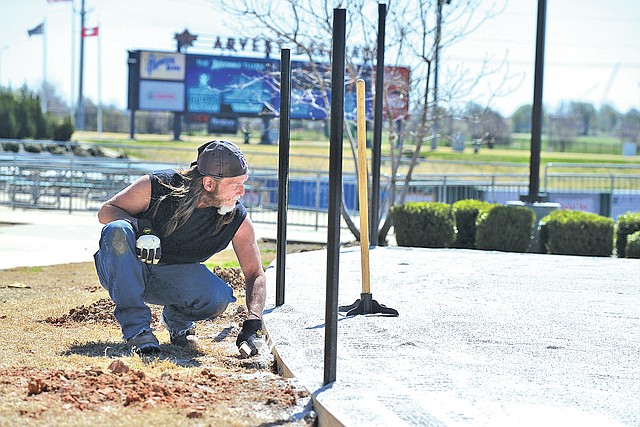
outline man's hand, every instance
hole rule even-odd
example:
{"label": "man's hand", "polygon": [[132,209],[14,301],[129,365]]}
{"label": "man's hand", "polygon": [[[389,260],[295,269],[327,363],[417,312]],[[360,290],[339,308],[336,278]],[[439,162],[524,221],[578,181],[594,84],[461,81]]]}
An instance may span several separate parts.
{"label": "man's hand", "polygon": [[258,333],[262,328],[262,321],[259,319],[248,319],[243,322],[242,328],[237,338],[236,343],[241,353],[245,357],[254,356],[258,354],[258,350],[256,346],[256,341],[258,338]]}
{"label": "man's hand", "polygon": [[159,237],[156,236],[151,223],[148,219],[138,219],[136,233],[137,240],[136,241],[136,253],[142,262],[149,264],[157,264],[161,257],[161,244]]}

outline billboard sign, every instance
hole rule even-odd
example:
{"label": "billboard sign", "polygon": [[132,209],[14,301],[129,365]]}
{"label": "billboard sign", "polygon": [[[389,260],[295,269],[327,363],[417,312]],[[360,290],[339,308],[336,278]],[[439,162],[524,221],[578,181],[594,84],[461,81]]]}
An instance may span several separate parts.
{"label": "billboard sign", "polygon": [[180,82],[159,81],[141,80],[139,92],[139,110],[184,112],[184,84]]}
{"label": "billboard sign", "polygon": [[319,87],[317,75],[323,76],[330,75],[331,69],[325,64],[314,64],[314,70],[308,62],[296,61],[291,61],[291,106],[290,119],[326,119],[327,101],[330,105],[330,99],[325,99],[323,92]]}
{"label": "billboard sign", "polygon": [[208,132],[214,134],[236,134],[238,131],[238,120],[235,118],[225,118],[211,117],[208,123]]}
{"label": "billboard sign", "polygon": [[255,116],[268,111],[275,112],[279,103],[278,90],[276,83],[279,78],[279,66],[278,61],[266,59],[198,55],[187,55],[187,70],[185,82],[186,90],[186,107],[188,112],[207,113],[225,117]]}
{"label": "billboard sign", "polygon": [[185,55],[181,53],[144,52],[140,52],[140,79],[184,81],[185,76]]}
{"label": "billboard sign", "polygon": [[[278,116],[280,100],[280,61],[276,59],[136,51],[130,53],[130,105],[135,109],[160,111],[186,112],[192,115],[203,115],[220,118],[257,117],[268,115]],[[291,119],[323,120],[327,118],[331,96],[330,79],[331,71],[330,64],[292,61],[291,104]],[[409,67],[385,67],[385,79],[388,83],[384,110],[385,116],[389,110],[395,119],[407,118],[408,111]],[[357,70],[357,76],[347,69],[345,84],[345,118],[353,121],[356,117],[356,101],[355,80],[361,78],[366,81],[365,108],[369,119],[373,119],[373,83],[375,75],[371,67],[365,67]]]}

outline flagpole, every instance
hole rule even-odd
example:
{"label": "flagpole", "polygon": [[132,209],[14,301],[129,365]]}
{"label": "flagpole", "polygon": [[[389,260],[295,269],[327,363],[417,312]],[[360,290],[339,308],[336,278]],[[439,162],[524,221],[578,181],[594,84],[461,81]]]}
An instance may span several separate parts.
{"label": "flagpole", "polygon": [[102,135],[102,80],[101,57],[102,55],[100,27],[100,22],[98,22],[97,29],[98,33],[97,34],[97,71],[98,93],[97,127],[98,137],[101,141]]}
{"label": "flagpole", "polygon": [[8,45],[2,45],[4,46],[0,47],[0,88],[2,87],[2,83],[1,72],[2,62],[1,60],[3,52],[7,49],[8,49]]}
{"label": "flagpole", "polygon": [[43,73],[43,77],[41,95],[41,102],[43,114],[47,112],[47,98],[46,94],[47,74],[47,69],[46,65],[47,61],[47,45],[46,40],[48,31],[46,27],[46,17],[43,21],[43,30],[42,45],[43,57],[42,61]]}
{"label": "flagpole", "polygon": [[70,75],[70,107],[71,117],[75,117],[75,84],[76,50],[76,27],[75,23],[76,19],[75,5],[75,1],[73,0],[71,2],[71,61],[70,68],[71,66]]}
{"label": "flagpole", "polygon": [[80,38],[79,69],[78,98],[76,114],[76,129],[81,131],[85,130],[85,121],[83,103],[83,85],[84,51],[84,38],[82,32],[84,31],[85,19],[85,0],[81,0],[80,24],[81,31]]}

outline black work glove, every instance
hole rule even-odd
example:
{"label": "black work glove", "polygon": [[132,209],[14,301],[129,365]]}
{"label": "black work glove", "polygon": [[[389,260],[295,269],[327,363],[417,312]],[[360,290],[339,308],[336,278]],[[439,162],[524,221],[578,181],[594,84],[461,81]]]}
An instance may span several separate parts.
{"label": "black work glove", "polygon": [[239,349],[242,347],[243,343],[245,343],[249,346],[250,350],[249,356],[254,356],[258,354],[258,350],[254,341],[258,339],[258,333],[262,328],[262,321],[259,319],[248,319],[243,322],[242,328],[237,338],[236,343]]}
{"label": "black work glove", "polygon": [[157,264],[161,257],[161,249],[160,240],[153,229],[151,221],[147,219],[137,219],[136,236],[136,254],[141,261],[150,264]]}

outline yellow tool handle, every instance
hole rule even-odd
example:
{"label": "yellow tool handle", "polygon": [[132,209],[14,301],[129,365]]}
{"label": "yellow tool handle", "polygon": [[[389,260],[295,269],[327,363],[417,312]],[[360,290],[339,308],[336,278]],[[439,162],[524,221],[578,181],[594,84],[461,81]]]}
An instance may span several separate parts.
{"label": "yellow tool handle", "polygon": [[362,293],[370,293],[369,243],[368,216],[369,212],[368,205],[368,181],[366,151],[366,126],[365,103],[365,83],[363,79],[358,79],[356,83],[357,107],[357,129],[358,151],[358,179],[360,214],[360,232],[361,254],[362,284]]}

